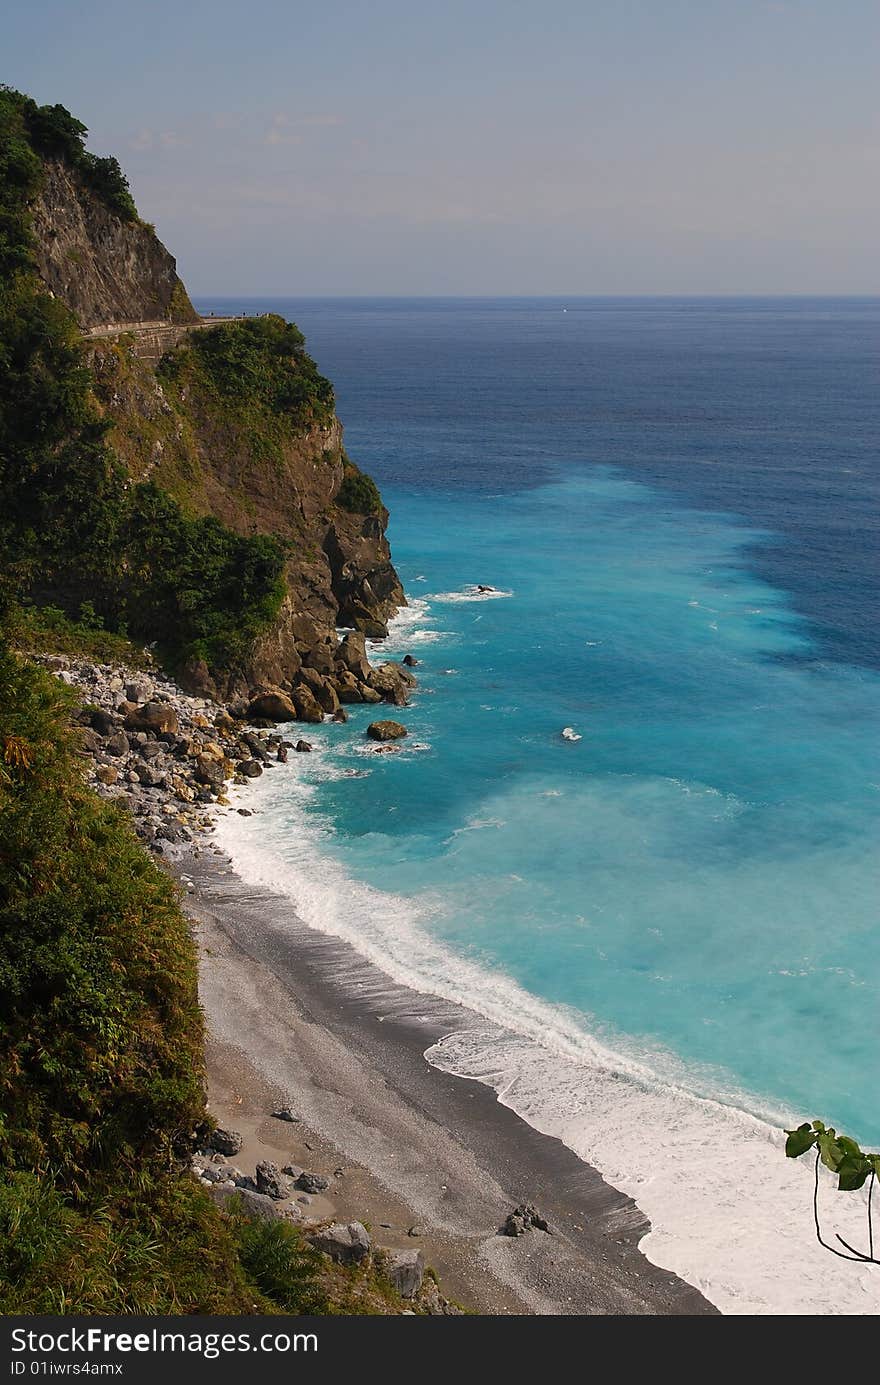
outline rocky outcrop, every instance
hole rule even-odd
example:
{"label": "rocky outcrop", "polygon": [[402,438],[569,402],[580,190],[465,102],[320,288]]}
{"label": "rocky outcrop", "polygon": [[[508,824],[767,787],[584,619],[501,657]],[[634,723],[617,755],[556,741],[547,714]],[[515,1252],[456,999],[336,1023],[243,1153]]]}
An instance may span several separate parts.
{"label": "rocky outcrop", "polygon": [[[135,483],[151,482],[174,497],[190,515],[214,518],[243,538],[264,535],[280,540],[289,553],[283,576],[285,590],[279,614],[232,668],[209,667],[196,657],[175,671],[190,691],[222,701],[258,686],[276,688],[293,698],[303,664],[327,677],[334,673],[337,626],[353,627],[376,639],[387,635],[387,621],[405,599],[385,534],[388,516],[373,488],[370,514],[351,509],[343,483],[358,471],[345,457],[341,425],[329,406],[298,411],[295,401],[261,413],[247,396],[222,395],[199,374],[195,342],[213,340],[236,325],[199,320],[176,273],[176,262],[146,223],[119,215],[86,183],[78,169],[59,159],[44,159],[44,178],[31,208],[38,271],[53,294],[65,303],[87,334],[87,359],[93,374],[95,400],[108,426],[107,440]],[[335,710],[339,699],[311,687],[296,715],[310,719]],[[137,327],[137,331],[114,334],[114,324]],[[289,360],[295,376],[299,359],[295,348]],[[168,362],[184,362],[183,370],[168,369]]]}
{"label": "rocky outcrop", "polygon": [[199,319],[176,272],[176,261],[157,238],[153,229],[139,220],[122,220],[82,179],[77,171],[61,160],[45,160],[43,185],[31,209],[37,244],[37,268],[49,287],[73,312],[83,329],[102,324],[164,319],[170,322],[194,322]]}

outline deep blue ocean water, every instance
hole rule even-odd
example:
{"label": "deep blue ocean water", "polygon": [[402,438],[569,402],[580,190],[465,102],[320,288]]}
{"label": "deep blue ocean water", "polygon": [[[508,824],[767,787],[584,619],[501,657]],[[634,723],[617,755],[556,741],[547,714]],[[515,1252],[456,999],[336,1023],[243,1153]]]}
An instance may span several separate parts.
{"label": "deep blue ocean water", "polygon": [[[321,369],[334,380],[349,453],[377,479],[390,510],[393,553],[413,606],[395,630],[392,647],[422,660],[404,753],[380,757],[362,754],[368,708],[319,735],[321,750],[297,787],[267,786],[261,836],[295,873],[302,838],[375,893],[363,909],[364,936],[386,933],[389,957],[418,953],[412,929],[468,964],[468,994],[500,977],[659,1076],[777,1121],[823,1114],[862,1139],[880,1141],[876,1072],[880,946],[876,860],[880,776],[877,528],[880,300],[212,300],[202,310],[276,310],[298,322]],[[315,856],[300,864],[314,885]]]}

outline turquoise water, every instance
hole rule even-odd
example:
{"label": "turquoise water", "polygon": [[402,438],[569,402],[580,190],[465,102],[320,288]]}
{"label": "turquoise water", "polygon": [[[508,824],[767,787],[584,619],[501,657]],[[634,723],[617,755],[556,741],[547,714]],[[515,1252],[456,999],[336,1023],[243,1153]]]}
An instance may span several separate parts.
{"label": "turquoise water", "polygon": [[[808,634],[781,595],[751,575],[741,556],[753,534],[723,517],[687,511],[646,488],[600,470],[591,476],[511,496],[484,497],[463,511],[457,501],[396,494],[394,548],[409,593],[426,593],[424,618],[400,644],[420,657],[420,692],[405,723],[430,752],[371,760],[369,778],[338,780],[324,787],[320,807],[336,824],[335,847],[354,876],[414,897],[432,894],[431,931],[458,952],[505,971],[533,994],[582,1010],[592,1031],[628,1037],[630,1048],[659,1045],[715,1074],[720,1088],[741,1085],[789,1116],[824,1110],[868,1139],[880,1137],[873,1070],[880,961],[877,933],[878,679],[865,671],[775,658],[805,650]],[[509,598],[468,601],[447,599],[480,581],[511,591]],[[576,743],[561,738],[564,726],[582,735]]]}
{"label": "turquoise water", "polygon": [[[521,1034],[584,1033],[652,1079],[782,1123],[822,1114],[864,1141],[880,1141],[875,1072],[880,946],[877,926],[880,672],[876,631],[876,436],[880,421],[873,366],[880,303],[580,303],[563,315],[560,303],[282,303],[337,386],[350,451],[377,476],[392,513],[391,545],[411,603],[387,647],[421,660],[404,750],[377,757],[362,736],[373,711],[354,707],[349,725],[318,730],[316,756],[298,758],[295,776],[260,786],[262,817],[236,821],[240,868],[268,871],[315,921],[355,939],[408,981],[460,998]],[[600,1138],[608,1094],[572,1126],[591,1082],[580,1068],[561,1077],[524,1050],[484,1037],[445,1062],[493,1084],[534,1124],[555,1131],[640,1199],[674,1246],[659,1258],[703,1285],[717,1283],[717,1238],[688,1225],[681,1171],[690,1158],[668,1142],[669,1185],[640,1197],[653,1172],[616,1157],[622,1141],[638,1139],[632,1102]],[[767,1249],[764,1288],[754,1286],[754,1226],[735,1286],[711,1291],[731,1311],[824,1311],[826,1261],[792,1308],[774,1299],[781,1265]],[[718,1148],[696,1107],[680,1119],[693,1151]],[[733,1205],[723,1274],[731,1274],[738,1208]],[[760,1147],[755,1179],[779,1158]],[[810,1194],[795,1188],[792,1218]],[[839,1312],[854,1310],[842,1281]],[[737,1188],[733,1161],[723,1181]]]}

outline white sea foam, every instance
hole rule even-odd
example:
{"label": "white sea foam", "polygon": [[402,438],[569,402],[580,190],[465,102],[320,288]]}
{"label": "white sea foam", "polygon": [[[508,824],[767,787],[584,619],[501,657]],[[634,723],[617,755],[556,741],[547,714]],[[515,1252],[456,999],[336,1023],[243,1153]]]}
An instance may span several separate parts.
{"label": "white sea foam", "polygon": [[493,587],[483,588],[475,584],[471,584],[458,591],[442,592],[432,595],[429,599],[435,602],[445,604],[456,604],[488,601],[512,597],[514,593],[509,590],[497,589]]}
{"label": "white sea foam", "polygon": [[[425,924],[444,907],[440,898],[407,899],[352,880],[322,846],[333,834],[332,824],[304,811],[316,788],[303,774],[284,774],[265,778],[247,792],[261,815],[243,819],[232,811],[218,823],[217,838],[242,878],[287,895],[308,926],[343,939],[402,985],[461,1004],[474,1012],[475,1022],[430,1048],[425,1057],[443,1070],[493,1086],[502,1101],[538,1129],[559,1138],[641,1206],[653,1224],[641,1248],[652,1262],[680,1274],[727,1314],[880,1314],[880,1277],[875,1270],[835,1259],[815,1243],[811,1221],[811,1169],[783,1157],[780,1125],[747,1112],[748,1098],[739,1092],[700,1096],[700,1074],[688,1074],[671,1056],[653,1053],[646,1059],[614,1051],[587,1033],[582,1017],[537,999],[505,976],[456,956],[431,938]],[[860,1246],[863,1236],[864,1194],[839,1195],[823,1186],[823,1205],[829,1226]],[[309,779],[339,773],[328,758],[308,766]]]}

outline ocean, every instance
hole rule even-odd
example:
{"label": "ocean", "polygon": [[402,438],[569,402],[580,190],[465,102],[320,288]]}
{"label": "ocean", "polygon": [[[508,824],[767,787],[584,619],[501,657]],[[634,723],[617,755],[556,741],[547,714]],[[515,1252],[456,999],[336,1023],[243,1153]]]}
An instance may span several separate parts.
{"label": "ocean", "polygon": [[[731,1313],[880,1312],[878,1272],[834,1259],[812,1242],[810,1171],[783,1159],[778,1128],[818,1115],[868,1144],[880,1141],[876,1077],[880,943],[876,923],[880,681],[877,539],[880,299],[228,300],[198,302],[202,311],[276,311],[298,322],[321,369],[333,380],[349,453],[374,476],[391,511],[392,552],[410,601],[373,657],[414,655],[419,679],[400,754],[374,756],[362,733],[373,711],[354,707],[349,725],[309,729],[317,752],[250,791],[259,816],[225,818],[219,834],[241,874],[290,893],[307,922],[344,937],[404,983],[469,1005],[476,1023],[429,1052],[429,1062],[486,1083],[535,1127],[556,1134],[640,1204],[654,1224],[642,1248]],[[829,1227],[856,1234],[860,1197],[822,1190]]]}

